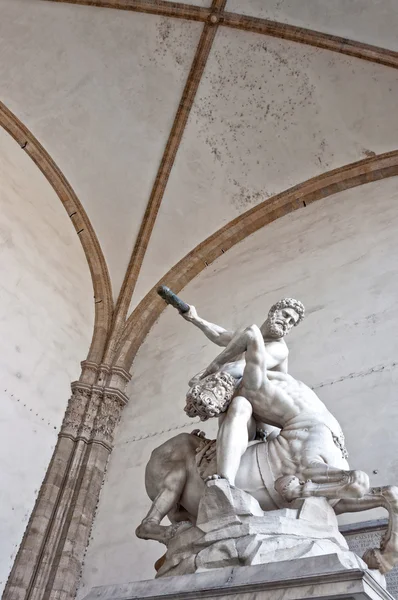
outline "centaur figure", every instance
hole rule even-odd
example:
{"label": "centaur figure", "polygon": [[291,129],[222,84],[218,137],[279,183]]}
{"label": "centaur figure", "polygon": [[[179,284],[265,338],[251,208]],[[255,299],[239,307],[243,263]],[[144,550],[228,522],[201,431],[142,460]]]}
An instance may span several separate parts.
{"label": "centaur figure", "polygon": [[243,340],[248,338],[249,332],[256,332],[258,339],[257,352],[261,357],[261,370],[287,373],[288,349],[284,337],[304,319],[304,307],[302,303],[292,298],[284,298],[270,308],[267,318],[260,328],[254,325],[245,331],[229,331],[217,325],[206,321],[198,316],[195,307],[189,305],[189,310],[181,313],[184,318],[202,330],[205,335],[216,344],[227,347],[208,368],[190,381],[193,385],[188,393],[186,411],[190,417],[198,416],[203,420],[213,416],[219,416],[219,428],[217,439],[217,476],[227,479],[230,484],[234,485],[241,458],[247,448],[249,441],[255,439],[256,434],[263,438],[276,435],[275,426],[280,428],[281,424],[273,415],[268,404],[261,408],[261,400],[256,403],[258,409],[254,410],[251,398],[245,396],[242,386],[250,386],[249,378],[255,360],[254,347],[247,348]]}
{"label": "centaur figure", "polygon": [[[233,485],[253,495],[264,511],[290,506],[296,500],[312,496],[327,497],[337,514],[383,507],[389,511],[389,525],[379,548],[367,551],[363,557],[368,566],[387,573],[398,561],[398,488],[390,486],[370,489],[368,476],[364,472],[349,469],[343,434],[339,424],[315,393],[307,386],[286,373],[284,368],[278,371],[270,370],[270,353],[264,331],[254,325],[232,335],[224,350],[196,380],[197,392],[188,394],[188,402],[201,414],[209,406],[212,417],[218,404],[224,415],[217,440],[217,446],[225,445],[217,454],[216,466],[207,470],[200,467],[198,457],[206,453],[210,444],[196,435],[180,434],[153,451],[146,470],[146,490],[153,503],[150,511],[137,530],[137,536],[166,543],[178,528],[181,521],[188,520],[195,523],[199,502],[204,490],[206,476],[225,478]],[[281,429],[278,434],[269,436],[266,442],[247,445],[252,433],[254,421],[268,423]],[[296,324],[302,314],[291,308],[280,323],[281,329]],[[236,357],[243,355],[243,370],[239,373]],[[223,454],[225,447],[238,449],[231,456]],[[159,523],[167,515],[172,523],[169,527]],[[215,378],[215,387],[212,396],[211,378]]]}

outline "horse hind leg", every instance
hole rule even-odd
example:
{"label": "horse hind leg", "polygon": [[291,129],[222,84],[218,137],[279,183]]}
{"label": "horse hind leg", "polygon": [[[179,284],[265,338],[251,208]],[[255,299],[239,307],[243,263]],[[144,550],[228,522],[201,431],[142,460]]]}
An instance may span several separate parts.
{"label": "horse hind leg", "polygon": [[164,480],[161,489],[153,501],[150,509],[148,513],[136,530],[137,537],[144,539],[151,539],[167,545],[168,542],[173,536],[180,525],[180,521],[168,526],[159,525],[166,515],[174,513],[180,499],[185,483],[186,476],[184,469],[178,469],[169,474]]}
{"label": "horse hind leg", "polygon": [[348,512],[358,512],[375,508],[384,508],[389,512],[388,526],[386,531],[381,540],[380,548],[371,548],[364,553],[363,559],[368,566],[373,569],[379,569],[382,574],[389,572],[394,566],[398,564],[398,487],[394,486],[374,487],[365,495],[358,499],[342,499],[334,507],[336,514],[340,514]]}
{"label": "horse hind leg", "polygon": [[299,498],[314,497],[323,497],[331,499],[344,498],[358,499],[365,495],[369,489],[369,478],[365,472],[357,470],[344,470],[337,468],[331,467],[324,463],[314,463],[303,470],[304,482],[295,476],[285,476],[278,479],[275,483],[275,488],[286,500],[291,501]]}

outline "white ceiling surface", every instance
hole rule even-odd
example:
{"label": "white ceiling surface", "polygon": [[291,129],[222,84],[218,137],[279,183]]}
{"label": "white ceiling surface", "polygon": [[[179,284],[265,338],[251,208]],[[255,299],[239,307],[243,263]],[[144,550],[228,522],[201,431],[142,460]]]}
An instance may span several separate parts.
{"label": "white ceiling surface", "polygon": [[243,14],[282,22],[356,40],[362,42],[391,49],[398,50],[398,0],[263,0],[227,0],[226,10]]}
{"label": "white ceiling surface", "polygon": [[1,99],[32,132],[51,155],[71,184],[85,208],[99,238],[111,274],[114,296],[120,287],[156,174],[202,28],[202,24],[130,12],[32,0],[0,0],[0,79]]}
{"label": "white ceiling surface", "polygon": [[327,51],[260,35],[220,28],[169,180],[131,305],[132,309],[168,270],[199,243],[229,221],[265,199],[309,178],[375,153],[380,153],[398,148],[398,120],[394,118],[398,93],[397,70]]}

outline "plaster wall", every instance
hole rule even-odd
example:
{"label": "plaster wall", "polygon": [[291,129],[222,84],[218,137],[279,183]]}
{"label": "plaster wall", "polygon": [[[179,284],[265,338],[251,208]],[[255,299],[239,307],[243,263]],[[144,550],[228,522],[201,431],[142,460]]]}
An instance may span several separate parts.
{"label": "plaster wall", "polygon": [[275,194],[327,171],[370,156],[397,148],[398,121],[390,118],[395,111],[398,94],[398,80],[396,70],[380,65],[328,51],[253,33],[220,28],[217,33],[160,209],[131,304],[132,309],[169,269],[206,238],[234,218]]}
{"label": "plaster wall", "polygon": [[[398,211],[398,178],[392,178],[346,191],[298,210],[263,228],[227,252],[189,284],[180,294],[183,299],[195,305],[202,317],[230,328],[262,322],[271,304],[284,296],[298,297],[307,307],[307,318],[289,336],[290,372],[313,387],[340,421],[345,432],[351,465],[369,472],[372,486],[398,482],[397,440],[398,414],[396,391],[398,380],[396,336],[398,283]],[[124,410],[109,464],[87,553],[78,598],[82,598],[93,586],[147,579],[154,576],[153,563],[164,553],[164,547],[155,542],[137,540],[133,531],[151,505],[144,492],[144,469],[152,450],[174,434],[198,427],[197,423],[186,418],[183,408],[188,379],[212,360],[218,350],[199,331],[181,319],[174,309],[167,308],[144,342],[133,365],[133,376],[129,388],[130,402]],[[376,511],[349,516],[344,520],[362,520],[386,516]],[[215,434],[216,423],[210,421],[202,425],[210,437]]]}
{"label": "plaster wall", "polygon": [[199,23],[132,12],[35,0],[0,0],[0,84],[3,101],[32,132],[60,167],[82,203],[98,236],[109,270],[115,299],[118,294],[144,213],[203,26]]}
{"label": "plaster wall", "polygon": [[398,22],[398,6],[395,0],[334,0],[332,4],[327,0],[283,0],[232,0],[227,0],[226,10],[252,16],[274,20],[320,31],[326,33],[388,48],[398,51],[398,39],[396,33]]}
{"label": "plaster wall", "polygon": [[0,592],[4,586],[20,543],[38,492],[50,460],[70,392],[70,382],[79,377],[79,363],[87,354],[92,336],[94,308],[91,278],[82,247],[64,208],[50,185],[32,161],[12,138],[0,128],[0,359],[0,563]]}

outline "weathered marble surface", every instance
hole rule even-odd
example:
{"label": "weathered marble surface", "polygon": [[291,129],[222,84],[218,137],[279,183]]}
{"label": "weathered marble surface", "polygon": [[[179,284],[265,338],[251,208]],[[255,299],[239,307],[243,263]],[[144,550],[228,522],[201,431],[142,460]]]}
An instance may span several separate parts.
{"label": "weathered marble surface", "polygon": [[[195,307],[188,305],[167,288],[159,287],[158,292],[166,302],[178,309],[183,318],[197,326],[211,342],[224,348],[210,364],[190,380],[185,410],[190,417],[200,417],[201,421],[220,415],[216,451],[202,445],[205,434],[196,429],[192,435],[181,434],[174,437],[153,452],[146,468],[145,486],[152,505],[136,531],[138,537],[167,544],[175,542],[177,523],[185,519],[196,525],[196,531],[184,532],[184,543],[166,556],[166,563],[158,574],[182,574],[195,571],[202,562],[200,546],[209,546],[209,541],[200,535],[203,530],[221,529],[225,521],[223,507],[229,492],[227,512],[234,516],[240,515],[240,498],[235,501],[236,487],[252,495],[258,500],[260,512],[290,507],[292,501],[311,497],[332,499],[336,514],[356,512],[382,507],[389,511],[389,527],[378,548],[368,548],[362,558],[370,568],[387,574],[398,562],[398,488],[393,485],[371,488],[368,475],[364,471],[350,469],[343,431],[335,418],[312,389],[287,373],[288,350],[283,337],[303,319],[305,310],[301,301],[286,297],[270,307],[267,318],[261,326],[253,324],[243,329],[228,329],[199,317]],[[273,557],[269,538],[264,538],[264,553],[258,540],[249,538],[235,542],[235,534],[224,527],[222,533],[222,554],[212,547],[204,563],[208,569],[229,565],[235,559],[240,564],[266,563],[286,557]],[[259,442],[254,460],[246,460],[249,442],[254,440],[256,429],[273,423],[281,429],[272,428],[264,443]],[[310,530],[307,538],[303,532],[300,550],[285,539],[277,540],[277,546],[294,548],[293,557],[306,555],[305,547],[313,544]],[[207,456],[216,453],[216,465],[205,475],[199,469],[195,456]],[[212,490],[202,484],[210,478],[225,480]],[[223,488],[225,495],[214,501],[210,496]],[[173,525],[168,526],[160,524],[167,515]],[[228,561],[221,564],[223,551]],[[289,527],[286,532],[282,529],[278,534],[290,534]]]}
{"label": "weathered marble surface", "polygon": [[346,553],[343,558],[335,554],[285,561],[273,564],[266,569],[261,565],[256,566],[218,569],[210,572],[168,578],[164,580],[144,581],[120,585],[105,586],[93,588],[84,600],[130,600],[164,598],[179,600],[202,598],[214,598],[234,600],[308,600],[313,598],[331,600],[335,598],[351,600],[379,599],[392,600],[392,596],[383,588],[364,567],[363,562],[352,553]]}

